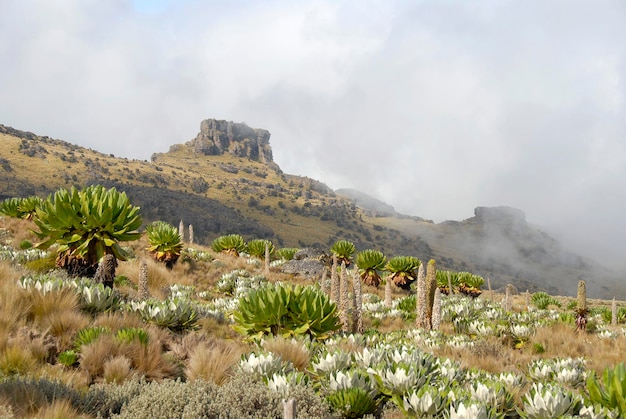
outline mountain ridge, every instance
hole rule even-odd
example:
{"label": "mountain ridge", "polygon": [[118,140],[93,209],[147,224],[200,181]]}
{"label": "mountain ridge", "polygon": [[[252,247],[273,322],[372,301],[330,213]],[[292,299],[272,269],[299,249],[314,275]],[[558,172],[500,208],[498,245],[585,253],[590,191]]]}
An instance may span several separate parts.
{"label": "mountain ridge", "polygon": [[582,256],[567,251],[553,238],[527,223],[523,211],[506,207],[477,207],[474,216],[462,221],[446,221],[436,224],[429,220],[397,213],[392,207],[360,191],[341,189],[334,191],[320,181],[284,173],[272,159],[269,130],[251,128],[244,124],[207,119],[203,121],[197,137],[185,143],[172,145],[167,153],[154,153],[150,162],[107,155],[66,142],[0,125],[0,198],[34,195],[44,196],[61,187],[81,186],[96,183],[126,191],[130,198],[141,206],[146,221],[161,219],[176,225],[180,220],[193,225],[196,240],[206,244],[219,235],[237,233],[247,238],[268,238],[285,247],[319,247],[328,249],[336,239],[352,240],[359,250],[375,248],[390,256],[413,255],[424,261],[434,257],[440,269],[465,270],[490,278],[495,289],[512,282],[520,291],[544,291],[566,295],[575,293],[577,281],[585,278],[590,296],[607,297],[626,296],[623,286],[615,274]]}

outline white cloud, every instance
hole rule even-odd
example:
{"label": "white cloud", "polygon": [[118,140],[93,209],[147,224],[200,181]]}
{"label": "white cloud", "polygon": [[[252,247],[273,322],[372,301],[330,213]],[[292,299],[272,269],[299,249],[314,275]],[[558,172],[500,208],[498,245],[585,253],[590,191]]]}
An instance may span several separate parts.
{"label": "white cloud", "polygon": [[334,187],[355,187],[383,199],[401,211],[437,220],[469,218],[477,205],[511,205],[525,210],[528,220],[549,230],[580,251],[607,261],[626,246],[626,226],[624,222],[626,167],[625,85],[626,65],[626,5],[619,0],[598,2],[558,1],[357,1],[179,2],[26,0],[0,3],[0,123],[48,135],[120,156],[143,158],[194,137],[203,118],[238,120],[271,131],[275,159],[286,172],[317,178]]}

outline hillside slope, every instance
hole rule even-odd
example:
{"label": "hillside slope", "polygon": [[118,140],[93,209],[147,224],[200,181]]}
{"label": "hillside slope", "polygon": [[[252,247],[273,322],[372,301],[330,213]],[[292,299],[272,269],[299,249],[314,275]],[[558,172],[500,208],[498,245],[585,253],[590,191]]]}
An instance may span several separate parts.
{"label": "hillside slope", "polygon": [[553,294],[573,295],[578,279],[585,279],[590,297],[626,298],[626,290],[615,274],[578,255],[566,251],[553,239],[527,223],[521,211],[508,208],[477,208],[474,217],[461,221],[452,221],[436,224],[421,218],[397,214],[393,208],[361,192],[348,190],[333,191],[321,182],[308,178],[283,173],[272,159],[268,131],[226,121],[204,120],[197,137],[183,144],[173,145],[167,153],[154,154],[150,162],[116,157],[65,142],[0,125],[0,199],[15,196],[46,195],[61,187],[82,186],[96,183],[126,191],[134,204],[140,206],[146,222],[159,219],[178,225],[179,221],[193,225],[195,240],[206,244],[221,234],[240,233],[246,238],[271,238],[278,246],[293,247],[317,246],[327,249],[339,238],[353,241],[359,250],[370,248],[381,250],[388,256],[413,255],[424,261],[434,257],[440,269],[465,270],[490,278],[494,289],[512,283],[521,291],[545,290]]}

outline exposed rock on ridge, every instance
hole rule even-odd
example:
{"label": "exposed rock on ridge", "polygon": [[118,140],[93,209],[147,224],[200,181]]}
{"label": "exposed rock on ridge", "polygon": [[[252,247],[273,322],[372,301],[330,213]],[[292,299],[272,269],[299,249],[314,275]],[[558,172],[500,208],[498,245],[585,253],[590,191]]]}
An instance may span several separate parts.
{"label": "exposed rock on ridge", "polygon": [[270,133],[268,130],[251,128],[244,123],[235,123],[230,121],[211,119],[201,121],[200,131],[197,137],[184,145],[192,148],[196,153],[207,155],[220,155],[228,153],[238,157],[243,157],[263,163],[268,164],[273,162],[272,150],[269,144]]}

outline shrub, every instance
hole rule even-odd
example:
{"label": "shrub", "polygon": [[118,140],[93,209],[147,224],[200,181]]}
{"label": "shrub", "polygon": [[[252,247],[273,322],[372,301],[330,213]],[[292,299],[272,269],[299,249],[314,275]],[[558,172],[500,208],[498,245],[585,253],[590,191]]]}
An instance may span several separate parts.
{"label": "shrub", "polygon": [[321,340],[327,338],[330,333],[339,329],[340,325],[339,319],[336,313],[336,305],[329,300],[328,296],[315,287],[308,286],[275,284],[253,290],[239,299],[239,310],[234,315],[235,324],[232,329],[250,338],[260,338],[266,335],[279,335],[286,336],[307,335],[313,339]]}
{"label": "shrub", "polygon": [[[208,405],[216,393],[216,386],[210,383],[199,381],[192,383],[186,383],[178,380],[174,381],[165,379],[161,382],[152,382],[142,385],[138,394],[122,406],[118,419],[130,418],[137,419],[143,418],[148,419],[160,417],[169,418],[200,418],[208,416],[196,410],[198,405]],[[235,404],[221,413],[232,411]],[[194,410],[194,417],[189,413]]]}
{"label": "shrub", "polygon": [[127,403],[139,394],[146,383],[145,379],[134,379],[128,380],[120,384],[102,383],[97,383],[90,386],[89,389],[79,402],[79,406],[80,410],[94,417],[108,417],[112,415],[119,414],[123,405]]}

